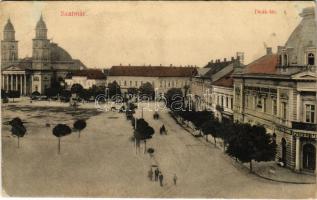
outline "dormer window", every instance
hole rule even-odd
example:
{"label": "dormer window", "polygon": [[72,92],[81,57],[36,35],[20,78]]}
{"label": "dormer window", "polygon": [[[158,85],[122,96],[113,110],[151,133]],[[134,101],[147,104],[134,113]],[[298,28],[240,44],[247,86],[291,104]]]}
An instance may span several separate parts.
{"label": "dormer window", "polygon": [[313,53],[310,53],[309,52],[307,61],[308,65],[314,65],[315,63],[315,58]]}

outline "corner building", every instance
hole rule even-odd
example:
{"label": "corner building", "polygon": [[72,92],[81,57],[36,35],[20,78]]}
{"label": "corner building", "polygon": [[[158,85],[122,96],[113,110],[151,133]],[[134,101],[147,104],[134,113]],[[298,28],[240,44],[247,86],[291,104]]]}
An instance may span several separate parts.
{"label": "corner building", "polygon": [[234,120],[247,123],[264,125],[268,133],[273,135],[278,146],[276,159],[283,160],[286,166],[297,171],[317,174],[316,165],[317,129],[317,113],[316,111],[317,103],[316,44],[316,25],[314,8],[304,8],[301,14],[302,20],[290,36],[284,46],[279,46],[276,54],[272,53],[272,49],[268,47],[265,55],[242,68],[235,69],[234,78]]}

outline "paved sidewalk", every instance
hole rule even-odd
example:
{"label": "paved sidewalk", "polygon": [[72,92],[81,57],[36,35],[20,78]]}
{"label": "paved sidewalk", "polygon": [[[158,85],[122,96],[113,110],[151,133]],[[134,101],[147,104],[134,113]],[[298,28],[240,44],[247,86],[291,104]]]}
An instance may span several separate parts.
{"label": "paved sidewalk", "polygon": [[[253,161],[253,173],[259,177],[273,181],[285,183],[302,184],[316,184],[316,175],[312,174],[297,173],[287,168],[278,166],[276,162],[275,161],[265,162],[257,162]],[[192,128],[187,125],[182,123],[180,118],[175,118],[174,116],[175,121],[187,131],[193,135],[194,137],[195,133],[195,132]],[[214,145],[214,141],[212,137],[208,135],[208,142],[203,138],[200,139],[204,143],[211,143],[211,145]],[[221,140],[222,139],[217,138],[217,143],[216,147],[220,149],[219,150],[223,151],[223,144]],[[249,170],[249,163],[242,164],[242,166],[246,168],[245,169]],[[234,162],[231,164],[235,165],[237,164],[241,166],[241,163],[242,162]],[[228,158],[230,158],[229,155]]]}
{"label": "paved sidewalk", "polygon": [[[272,162],[253,162],[253,170],[255,174],[263,178],[269,179],[269,180],[287,183],[302,184],[316,184],[316,176],[313,174],[309,174],[297,173],[287,168],[278,166],[275,161],[270,161]],[[244,165],[248,168],[249,168],[249,164],[247,163]]]}

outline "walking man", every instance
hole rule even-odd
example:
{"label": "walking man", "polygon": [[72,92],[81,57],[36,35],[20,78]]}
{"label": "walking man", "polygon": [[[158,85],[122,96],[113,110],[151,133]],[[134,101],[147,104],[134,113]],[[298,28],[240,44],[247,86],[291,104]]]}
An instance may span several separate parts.
{"label": "walking man", "polygon": [[176,185],[177,181],[177,177],[175,173],[173,179],[174,185]]}
{"label": "walking man", "polygon": [[163,176],[161,172],[159,176],[160,185],[162,188],[163,184]]}
{"label": "walking man", "polygon": [[158,180],[159,172],[158,168],[156,168],[154,173],[155,175],[155,181],[157,181]]}

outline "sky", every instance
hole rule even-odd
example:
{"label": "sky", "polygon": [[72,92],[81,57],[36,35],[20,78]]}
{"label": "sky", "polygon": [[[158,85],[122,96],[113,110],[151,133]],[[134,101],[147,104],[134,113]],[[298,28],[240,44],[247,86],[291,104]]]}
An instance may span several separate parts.
{"label": "sky", "polygon": [[[9,16],[16,30],[16,38],[19,42],[19,57],[32,56],[32,40],[35,35],[35,25],[42,13],[48,29],[48,38],[69,52],[73,58],[81,60],[87,67],[96,68],[108,68],[114,65],[161,65],[168,65],[172,64],[176,66],[195,65],[202,67],[211,60],[229,58],[236,55],[236,52],[244,52],[246,64],[265,54],[266,47],[272,47],[275,53],[278,45],[284,45],[289,36],[301,20],[299,14],[304,7],[316,6],[313,2],[209,2],[202,1],[198,2],[115,2],[34,2],[0,2],[0,27],[4,27]],[[61,11],[66,12],[84,11],[85,16],[61,16]],[[261,14],[257,11],[267,11]]]}

